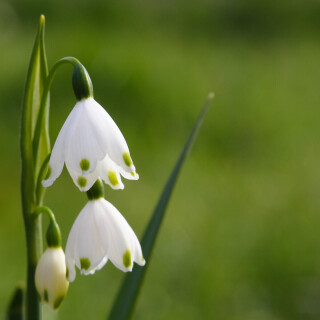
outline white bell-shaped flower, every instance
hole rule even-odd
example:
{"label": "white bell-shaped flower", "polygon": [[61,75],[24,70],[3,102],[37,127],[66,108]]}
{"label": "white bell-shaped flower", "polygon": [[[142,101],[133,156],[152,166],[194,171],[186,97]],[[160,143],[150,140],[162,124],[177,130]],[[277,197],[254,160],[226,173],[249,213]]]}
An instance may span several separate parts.
{"label": "white bell-shaped flower", "polygon": [[44,187],[50,186],[60,175],[65,164],[74,182],[82,192],[89,190],[95,181],[100,177],[114,189],[123,189],[120,174],[127,179],[137,180],[139,177],[133,164],[126,141],[117,125],[103,107],[95,101],[92,97],[88,97],[77,102],[64,124],[57,138],[53,148],[49,162],[49,168],[47,179],[42,182]]}
{"label": "white bell-shaped flower", "polygon": [[47,303],[53,310],[57,310],[60,306],[67,292],[69,284],[66,277],[66,270],[65,255],[61,247],[48,247],[45,251],[41,257],[37,265],[35,275],[35,283],[37,291],[42,302]]}
{"label": "white bell-shaped flower", "polygon": [[145,264],[140,244],[134,232],[121,214],[111,203],[101,197],[99,198],[90,200],[82,210],[74,223],[69,235],[66,246],[66,261],[68,272],[68,279],[71,283],[76,277],[75,265],[80,269],[82,274],[91,274],[103,267],[109,259],[116,267],[125,272],[132,271],[134,261],[142,266]]}

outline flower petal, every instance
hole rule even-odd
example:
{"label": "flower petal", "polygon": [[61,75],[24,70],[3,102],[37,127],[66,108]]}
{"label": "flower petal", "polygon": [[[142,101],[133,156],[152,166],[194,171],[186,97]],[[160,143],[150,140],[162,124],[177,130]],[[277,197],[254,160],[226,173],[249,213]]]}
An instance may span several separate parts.
{"label": "flower petal", "polygon": [[51,154],[49,162],[49,174],[46,180],[42,180],[42,185],[45,187],[51,186],[55,180],[59,177],[62,171],[65,159],[65,148],[68,143],[70,134],[72,131],[74,123],[76,122],[79,115],[79,109],[75,106],[69,115],[67,119],[63,125],[59,133],[53,148]]}
{"label": "flower petal", "polygon": [[[94,107],[89,112],[88,108],[90,107],[88,99],[76,103],[79,110],[80,115],[76,123],[75,123],[73,131],[69,138],[70,140],[66,152],[66,158],[65,160],[68,167],[75,171],[88,172],[94,171],[96,167],[97,161],[102,159],[105,155],[105,151],[101,145],[101,141],[97,140],[94,130],[91,125],[90,118],[94,112]],[[84,166],[82,165],[85,160],[86,165]]]}
{"label": "flower petal", "polygon": [[110,203],[104,199],[98,199],[97,201],[104,211],[104,223],[99,224],[98,231],[103,245],[107,251],[108,258],[120,269],[123,271],[131,271],[133,266],[134,261],[144,266],[144,260],[142,256],[141,247],[139,242],[135,234],[125,219],[117,209]]}
{"label": "flower petal", "polygon": [[100,243],[100,239],[98,237],[96,222],[94,215],[95,207],[94,209],[95,203],[91,200],[82,210],[75,221],[68,238],[66,248],[66,259],[69,270],[69,282],[73,281],[75,277],[75,272],[74,267],[75,265],[80,269],[82,274],[93,274],[96,269],[100,269],[107,261],[106,253]]}
{"label": "flower petal", "polygon": [[105,140],[107,144],[108,154],[111,159],[120,166],[121,166],[123,170],[129,173],[136,171],[131,159],[128,147],[126,141],[117,125],[105,109],[98,104],[93,98],[92,105],[95,105],[96,112],[93,114],[91,119],[93,120],[95,124],[100,124],[99,126],[100,128],[99,133],[103,134],[101,140]]}
{"label": "flower petal", "polygon": [[114,163],[109,157],[110,156],[106,156],[99,164],[99,175],[107,185],[108,183],[112,189],[124,189],[124,186],[121,180],[121,178],[120,174],[121,168]]}
{"label": "flower petal", "polygon": [[87,191],[91,188],[94,183],[98,178],[99,172],[98,168],[96,168],[96,170],[91,173],[86,173],[83,175],[81,171],[82,170],[77,170],[77,171],[70,167],[69,167],[69,166],[68,162],[66,166],[75,184],[79,189],[81,191]]}
{"label": "flower petal", "polygon": [[90,201],[85,207],[80,214],[82,219],[79,222],[79,235],[78,241],[79,257],[79,261],[76,262],[79,269],[81,269],[81,273],[86,274],[93,273],[96,268],[100,265],[106,255],[105,249],[101,246],[100,240],[98,236],[98,227],[95,220],[95,201]]}
{"label": "flower petal", "polygon": [[69,234],[66,246],[65,252],[67,271],[67,277],[69,282],[73,282],[75,278],[76,274],[75,267],[75,262],[78,257],[78,245],[77,241],[78,239],[78,235],[77,220],[76,220],[72,227],[72,228]]}

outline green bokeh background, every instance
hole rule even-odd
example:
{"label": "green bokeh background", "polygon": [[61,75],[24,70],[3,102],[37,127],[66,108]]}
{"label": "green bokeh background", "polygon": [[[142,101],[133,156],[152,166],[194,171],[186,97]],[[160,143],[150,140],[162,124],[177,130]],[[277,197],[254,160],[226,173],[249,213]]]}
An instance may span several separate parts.
{"label": "green bokeh background", "polygon": [[[92,77],[96,100],[105,107],[120,127],[127,141],[140,177],[139,182],[125,181],[125,190],[116,192],[107,187],[106,196],[123,214],[140,238],[164,184],[208,92],[215,91],[216,97],[192,152],[183,170],[167,212],[133,319],[224,319],[237,320],[320,319],[320,171],[319,167],[320,153],[320,86],[320,5],[318,1],[219,0],[184,1],[180,0],[146,1],[43,1],[1,0],[0,5],[0,146],[1,152],[0,183],[0,318],[4,317],[6,307],[17,281],[24,281],[26,265],[25,246],[19,192],[19,122],[23,89],[39,16],[42,12],[46,17],[46,44],[49,67],[60,57],[71,55],[83,62]],[[93,276],[77,276],[59,312],[54,313],[44,306],[45,319],[104,319],[111,305],[124,274],[109,263]],[[63,174],[47,192],[46,203],[55,213],[61,227],[64,245],[73,222],[87,200],[74,185],[65,169]],[[58,73],[51,92],[50,134],[53,142],[75,102],[71,85],[71,67],[66,67]]]}

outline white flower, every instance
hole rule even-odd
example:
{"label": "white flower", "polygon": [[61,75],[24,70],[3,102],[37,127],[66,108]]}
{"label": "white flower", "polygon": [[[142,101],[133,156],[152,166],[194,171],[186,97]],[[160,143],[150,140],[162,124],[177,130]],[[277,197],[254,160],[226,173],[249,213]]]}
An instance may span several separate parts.
{"label": "white flower", "polygon": [[47,303],[51,308],[55,310],[59,308],[67,292],[69,284],[66,277],[66,271],[65,256],[63,251],[61,247],[48,247],[41,257],[37,265],[35,275],[35,285],[42,302]]}
{"label": "white flower", "polygon": [[82,192],[89,190],[95,181],[100,177],[114,189],[124,189],[120,175],[128,179],[137,180],[139,177],[131,159],[127,144],[121,132],[116,124],[107,112],[91,97],[78,101],[65,122],[57,138],[52,151],[49,163],[48,178],[42,182],[44,187],[50,186],[60,175],[65,164],[74,182]]}
{"label": "white flower", "polygon": [[75,278],[75,265],[80,269],[82,274],[92,274],[103,267],[109,259],[116,267],[125,272],[132,271],[134,261],[142,266],[146,263],[143,257],[140,244],[134,232],[125,219],[115,207],[103,198],[90,200],[82,210],[74,223],[69,235],[66,246],[66,261],[68,272],[68,279],[71,283]]}

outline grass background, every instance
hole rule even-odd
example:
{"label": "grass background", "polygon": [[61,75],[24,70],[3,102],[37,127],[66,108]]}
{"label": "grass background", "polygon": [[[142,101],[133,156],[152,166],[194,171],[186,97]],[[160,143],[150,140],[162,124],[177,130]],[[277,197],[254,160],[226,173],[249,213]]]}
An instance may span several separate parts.
{"label": "grass background", "polygon": [[[320,101],[319,86],[320,64],[320,4],[315,1],[238,1],[234,0],[216,1],[136,1],[43,1],[2,0],[0,4],[0,147],[1,151],[0,218],[0,317],[4,318],[6,307],[17,281],[24,281],[26,264],[24,237],[19,192],[19,125],[22,94],[39,15],[46,15],[46,44],[49,67],[61,57],[71,55],[83,62],[92,77],[96,100],[105,107],[120,127],[127,141],[140,177],[139,182],[125,181],[125,190],[116,192],[106,187],[106,196],[124,215],[137,234],[141,236],[163,186],[208,92],[214,91],[216,96],[192,153],[184,167],[168,210],[133,319],[227,319],[234,320],[319,319],[320,315],[320,196],[320,144]],[[109,262],[102,270],[89,277],[77,275],[59,312],[54,313],[44,306],[45,319],[104,319],[124,276]],[[63,174],[47,192],[46,203],[55,213],[60,224],[64,245],[74,220],[87,199],[74,186],[65,169]],[[66,117],[75,103],[71,83],[71,69],[66,67],[57,74],[51,93],[50,135],[54,141]]]}

